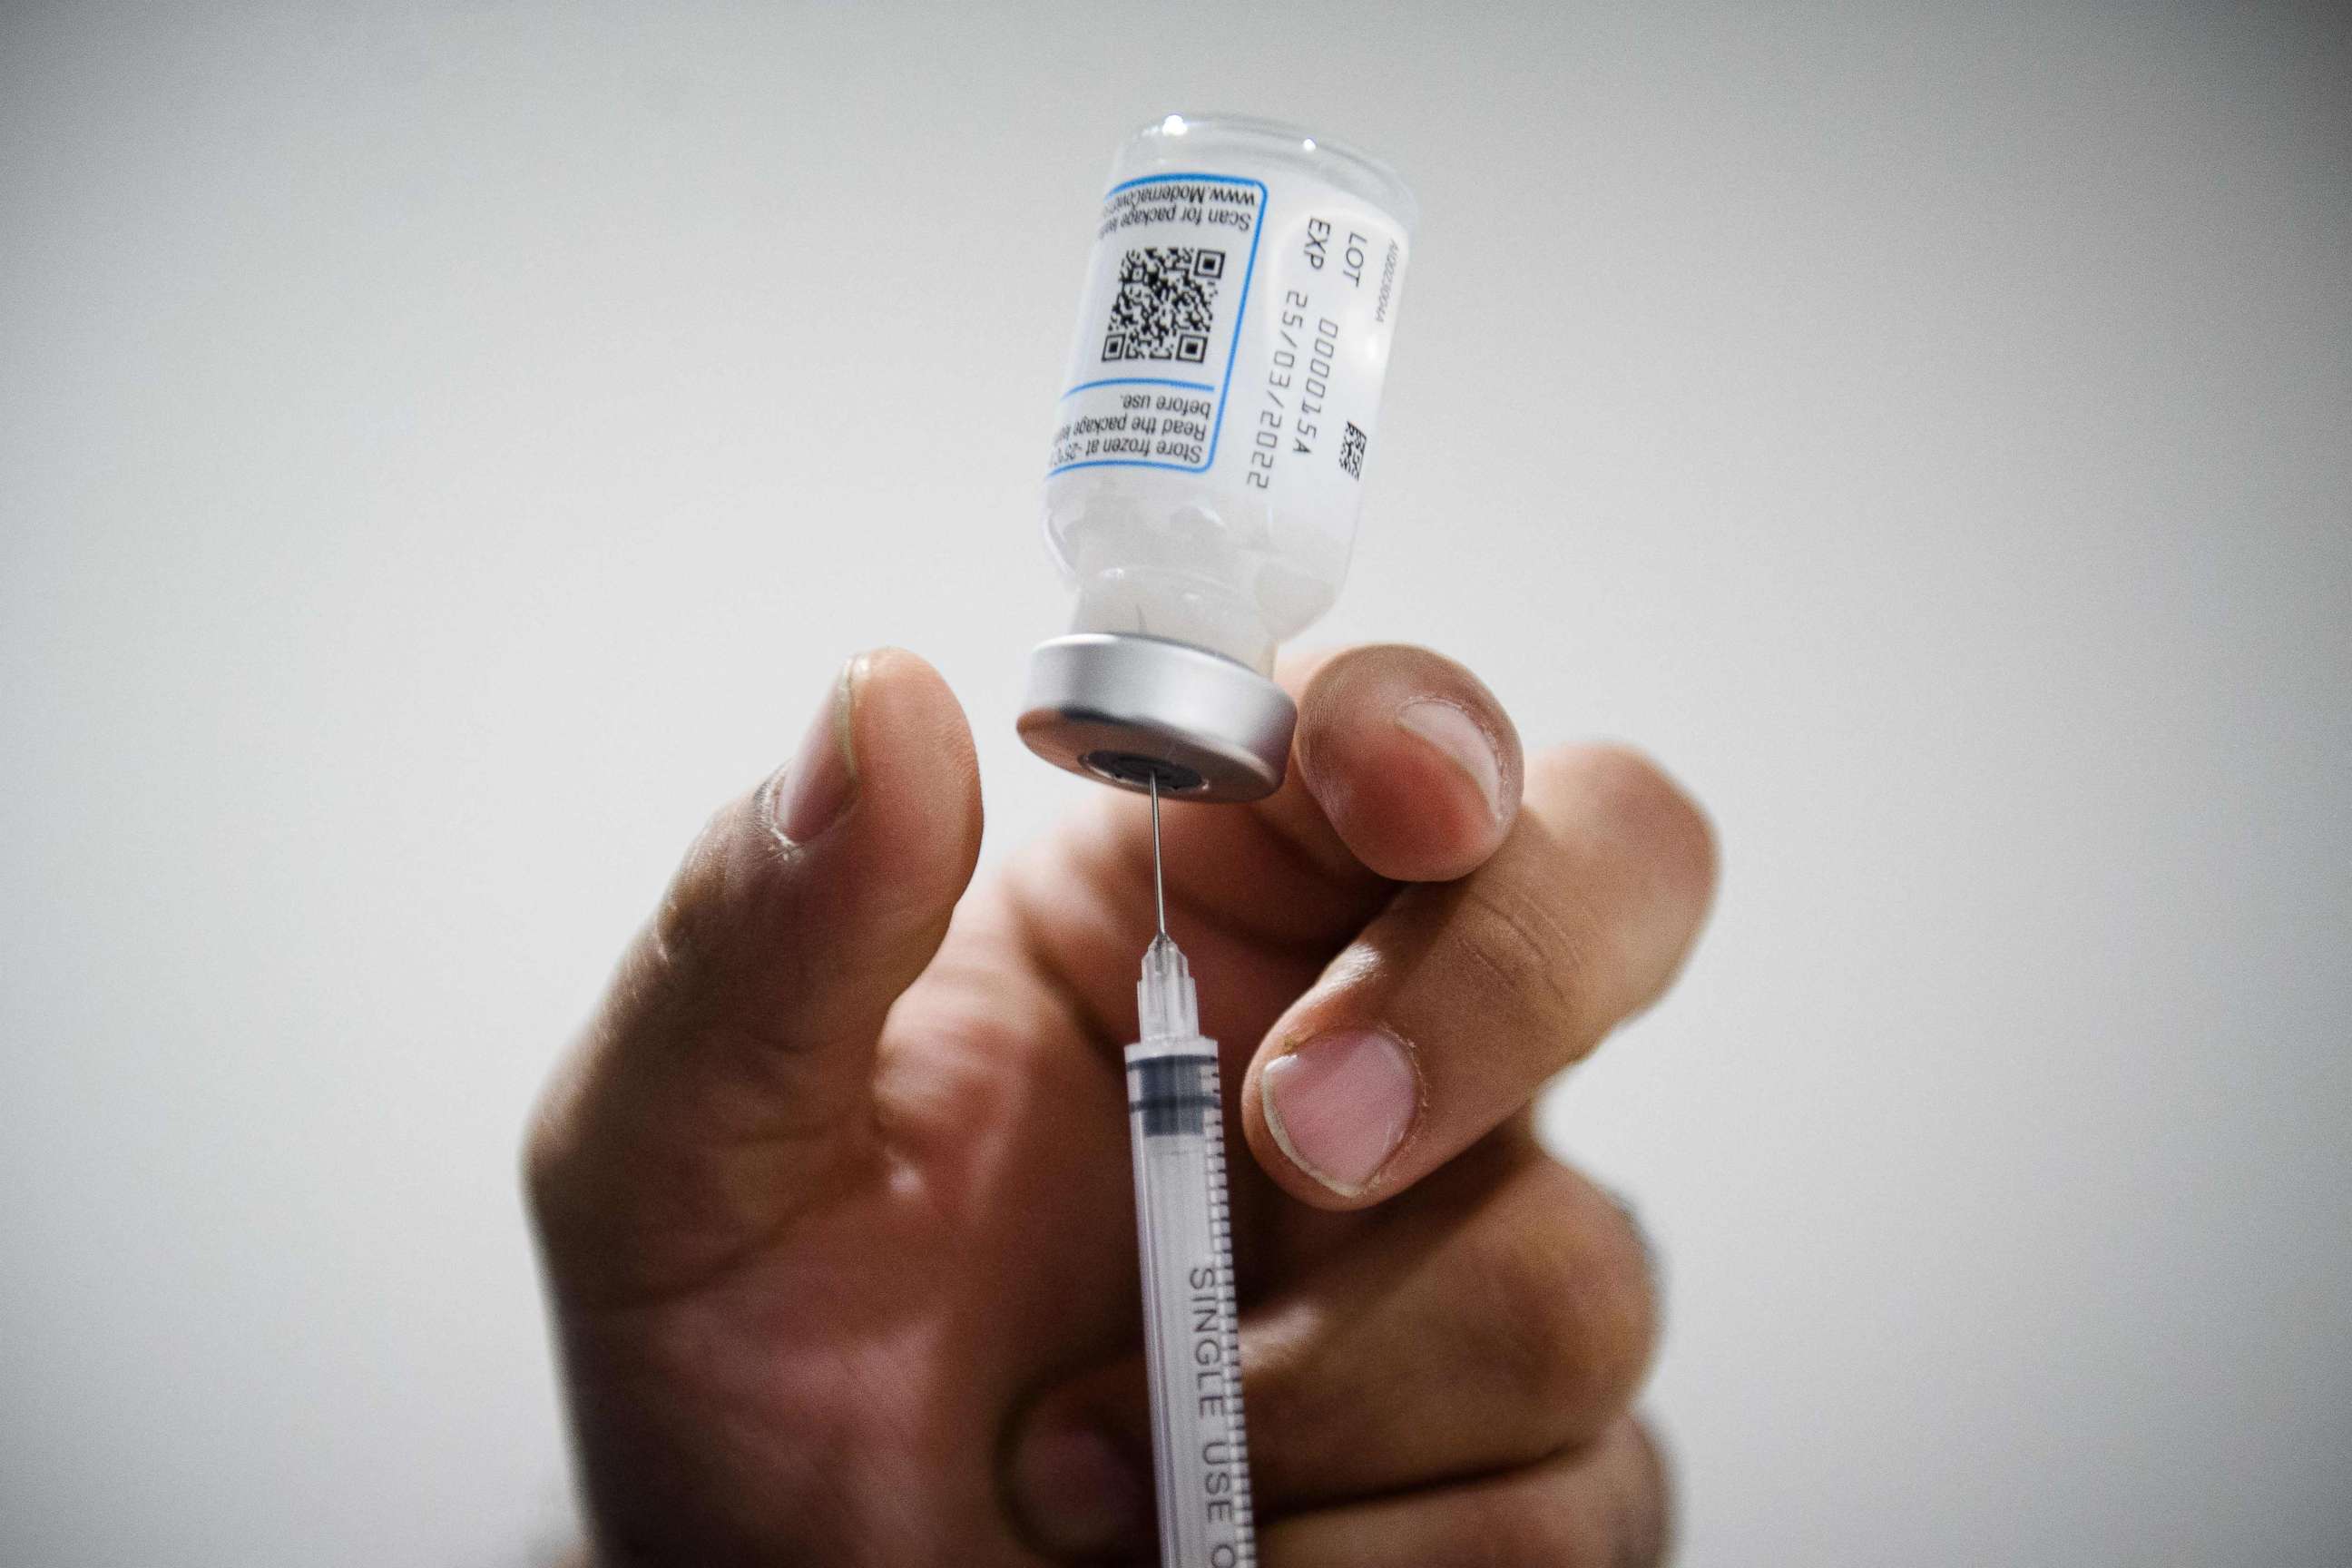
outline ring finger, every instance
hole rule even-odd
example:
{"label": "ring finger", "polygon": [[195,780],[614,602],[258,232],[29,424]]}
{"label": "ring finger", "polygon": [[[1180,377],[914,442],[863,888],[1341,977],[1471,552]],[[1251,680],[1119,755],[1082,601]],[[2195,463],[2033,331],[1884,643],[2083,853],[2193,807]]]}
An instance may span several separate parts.
{"label": "ring finger", "polygon": [[[1253,1494],[1265,1517],[1526,1464],[1600,1435],[1627,1405],[1654,1350],[1657,1312],[1645,1247],[1622,1211],[1591,1182],[1544,1155],[1522,1128],[1507,1129],[1393,1204],[1304,1275],[1243,1315]],[[1066,1454],[1072,1432],[1093,1432],[1139,1468],[1150,1446],[1144,1369],[1131,1356],[1061,1385],[1032,1406],[1014,1450],[1013,1487],[1041,1539],[1074,1551],[1112,1544],[1059,1526],[1055,1477],[1025,1472],[1023,1456]]]}
{"label": "ring finger", "polygon": [[1657,1448],[1641,1422],[1627,1415],[1591,1444],[1508,1473],[1299,1516],[1276,1523],[1264,1532],[1259,1545],[1266,1568],[1423,1568],[1429,1564],[1478,1564],[1482,1568],[1651,1568],[1665,1560],[1670,1518],[1668,1475]]}

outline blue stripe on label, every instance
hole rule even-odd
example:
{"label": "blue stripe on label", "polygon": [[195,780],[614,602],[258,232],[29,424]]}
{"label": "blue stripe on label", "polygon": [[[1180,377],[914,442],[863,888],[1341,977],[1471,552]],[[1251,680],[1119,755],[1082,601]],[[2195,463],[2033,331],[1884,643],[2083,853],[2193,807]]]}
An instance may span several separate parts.
{"label": "blue stripe on label", "polygon": [[[1270,195],[1265,183],[1251,178],[1196,173],[1177,173],[1135,178],[1115,185],[1106,192],[1106,200],[1122,191],[1149,184],[1185,181],[1255,186],[1260,198],[1243,286],[1237,304],[1223,384],[1213,389],[1206,384],[1154,381],[1134,377],[1135,384],[1164,384],[1218,393],[1209,451],[1203,462],[1196,467],[1141,458],[1093,459],[1066,464],[1049,469],[1046,477],[1079,468],[1111,466],[1148,467],[1189,473],[1204,473],[1214,466],[1238,348],[1238,341],[1255,279],[1255,264],[1270,205]],[[1067,389],[1057,402],[1089,387],[1120,384],[1116,379],[1081,384]]]}

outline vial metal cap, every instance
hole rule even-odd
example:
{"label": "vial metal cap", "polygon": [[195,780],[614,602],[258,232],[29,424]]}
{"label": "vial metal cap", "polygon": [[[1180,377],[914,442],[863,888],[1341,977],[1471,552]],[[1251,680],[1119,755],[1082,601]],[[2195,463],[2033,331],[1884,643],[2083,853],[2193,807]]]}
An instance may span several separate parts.
{"label": "vial metal cap", "polygon": [[1239,803],[1264,797],[1282,784],[1297,715],[1296,704],[1277,686],[1245,665],[1182,643],[1132,634],[1082,633],[1049,640],[1034,651],[1018,731],[1032,751],[1060,767],[1139,792],[1147,791],[1156,777],[1163,796]]}

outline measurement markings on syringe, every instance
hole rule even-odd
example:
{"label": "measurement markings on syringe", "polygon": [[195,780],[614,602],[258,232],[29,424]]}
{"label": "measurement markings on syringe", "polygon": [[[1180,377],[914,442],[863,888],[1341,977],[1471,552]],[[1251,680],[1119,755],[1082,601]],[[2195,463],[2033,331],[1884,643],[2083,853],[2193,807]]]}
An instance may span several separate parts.
{"label": "measurement markings on syringe", "polygon": [[[1129,1110],[1143,1116],[1142,1131],[1148,1136],[1198,1135],[1206,1130],[1207,1118],[1221,1111],[1219,1101],[1203,1082],[1203,1066],[1214,1059],[1204,1056],[1184,1055],[1147,1058],[1132,1064],[1137,1081]],[[1218,1216],[1213,1208],[1212,1226]]]}
{"label": "measurement markings on syringe", "polygon": [[1197,1160],[1202,1226],[1191,1252],[1175,1265],[1172,1292],[1162,1299],[1152,1282],[1159,1271],[1146,1259],[1148,1326],[1148,1333],[1164,1345],[1165,1406],[1156,1405],[1155,1468],[1163,1503],[1192,1522],[1178,1528],[1206,1554],[1195,1560],[1210,1568],[1250,1568],[1255,1563],[1237,1327],[1231,1269],[1232,1227],[1217,1064],[1208,1053],[1185,1052],[1129,1060],[1129,1106],[1142,1150],[1157,1147],[1177,1161]]}

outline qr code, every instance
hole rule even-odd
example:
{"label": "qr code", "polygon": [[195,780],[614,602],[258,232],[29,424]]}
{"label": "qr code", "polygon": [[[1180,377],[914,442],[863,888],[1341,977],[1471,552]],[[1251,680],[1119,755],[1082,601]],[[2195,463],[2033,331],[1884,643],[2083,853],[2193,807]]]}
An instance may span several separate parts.
{"label": "qr code", "polygon": [[1123,258],[1101,358],[1107,363],[1150,359],[1198,365],[1205,363],[1217,289],[1225,269],[1225,251],[1196,247],[1158,247],[1127,250]]}
{"label": "qr code", "polygon": [[1351,477],[1360,479],[1362,465],[1368,441],[1367,434],[1350,421],[1345,426],[1339,456],[1339,467]]}

